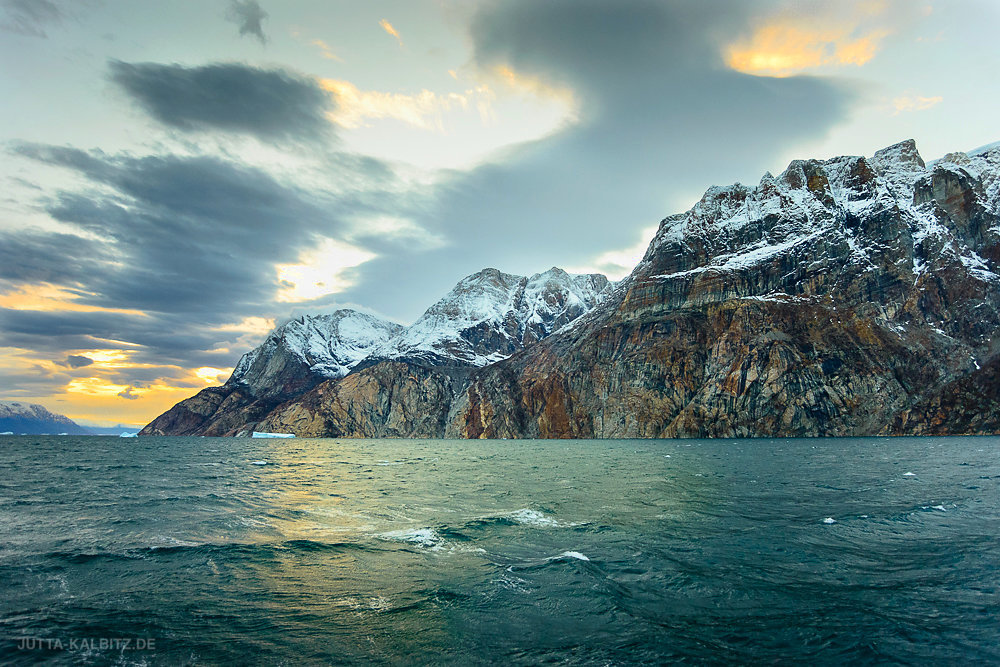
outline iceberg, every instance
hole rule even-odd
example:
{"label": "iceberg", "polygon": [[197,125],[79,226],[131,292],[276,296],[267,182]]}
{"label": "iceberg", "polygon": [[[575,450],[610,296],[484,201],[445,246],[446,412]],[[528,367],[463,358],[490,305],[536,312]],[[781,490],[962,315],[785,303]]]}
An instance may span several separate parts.
{"label": "iceberg", "polygon": [[133,438],[138,437],[138,433],[136,432],[122,432],[119,436],[119,437],[124,438]]}
{"label": "iceberg", "polygon": [[297,437],[293,434],[287,433],[281,433],[259,432],[254,431],[251,435],[252,438],[292,438]]}

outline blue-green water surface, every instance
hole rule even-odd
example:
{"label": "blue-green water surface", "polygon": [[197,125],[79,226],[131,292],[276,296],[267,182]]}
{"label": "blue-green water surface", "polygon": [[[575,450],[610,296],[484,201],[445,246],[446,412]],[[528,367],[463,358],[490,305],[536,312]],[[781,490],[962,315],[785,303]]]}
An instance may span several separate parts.
{"label": "blue-green water surface", "polygon": [[0,662],[7,664],[608,664],[655,663],[1000,664],[1000,438],[887,438],[792,440],[564,441],[286,440],[0,436]]}

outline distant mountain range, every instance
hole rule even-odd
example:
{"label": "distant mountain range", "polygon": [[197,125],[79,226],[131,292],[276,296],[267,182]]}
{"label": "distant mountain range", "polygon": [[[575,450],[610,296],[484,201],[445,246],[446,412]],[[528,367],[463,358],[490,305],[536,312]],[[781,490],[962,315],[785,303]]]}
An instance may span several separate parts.
{"label": "distant mountain range", "polygon": [[690,211],[664,219],[640,264],[617,286],[598,275],[572,276],[556,268],[530,277],[511,276],[490,268],[466,278],[411,326],[404,328],[352,311],[296,320],[274,331],[261,347],[245,356],[226,386],[206,389],[157,418],[141,432],[145,435],[239,435],[253,430],[339,437],[732,437],[1000,433],[1000,266],[1000,149],[996,145],[925,164],[911,140],[864,157],[793,161],[780,176],[765,175],[757,186],[712,187]]}
{"label": "distant mountain range", "polygon": [[92,434],[89,430],[78,425],[67,417],[50,412],[41,405],[9,401],[0,401],[0,433],[29,434],[64,434],[77,435]]}
{"label": "distant mountain range", "polygon": [[65,416],[50,412],[41,405],[14,401],[0,401],[0,434],[57,435],[119,435],[123,432],[136,433],[135,427],[120,425],[113,427],[103,427],[81,426]]}

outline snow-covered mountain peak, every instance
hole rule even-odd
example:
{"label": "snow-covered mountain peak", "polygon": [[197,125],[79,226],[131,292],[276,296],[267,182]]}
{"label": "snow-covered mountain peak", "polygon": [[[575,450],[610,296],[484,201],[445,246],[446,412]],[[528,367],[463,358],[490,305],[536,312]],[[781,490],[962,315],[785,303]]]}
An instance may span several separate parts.
{"label": "snow-covered mountain peak", "polygon": [[24,433],[33,434],[88,434],[88,430],[80,426],[65,416],[53,413],[41,405],[16,401],[0,401],[0,432]]}
{"label": "snow-covered mountain peak", "polygon": [[924,170],[926,166],[916,146],[916,142],[912,138],[874,152],[872,160],[882,174],[891,171],[907,171],[911,173]]}
{"label": "snow-covered mountain peak", "polygon": [[609,292],[610,282],[600,274],[572,275],[554,266],[547,271],[527,277],[504,273],[494,268],[487,268],[464,278],[440,300],[429,308],[418,320],[371,353],[370,360],[387,359],[406,359],[435,364],[453,364],[483,366],[501,360],[569,323],[595,306]]}
{"label": "snow-covered mountain peak", "polygon": [[[668,287],[664,281],[708,284],[734,272],[745,276],[741,280],[727,278],[740,295],[797,294],[810,282],[815,293],[833,289],[831,266],[844,265],[836,280],[848,282],[868,272],[867,281],[852,282],[877,292],[893,281],[912,282],[929,272],[956,266],[966,267],[971,280],[999,281],[995,266],[1000,229],[994,222],[1000,205],[1000,149],[983,149],[974,154],[952,153],[927,165],[910,139],[879,151],[873,157],[847,156],[824,160],[794,160],[778,178],[766,174],[755,188],[739,184],[710,188],[691,210],[664,219],[642,262],[628,279],[629,285],[650,280],[663,284],[662,289],[681,290],[680,286]],[[875,278],[875,267],[883,267],[888,254],[898,257],[894,275]],[[731,293],[712,298],[731,298]]]}
{"label": "snow-covered mountain peak", "polygon": [[0,417],[4,417],[21,416],[39,418],[48,418],[54,415],[41,405],[14,401],[0,401]]}
{"label": "snow-covered mountain peak", "polygon": [[300,316],[274,329],[261,345],[241,358],[227,384],[247,387],[255,392],[268,391],[277,384],[277,377],[290,372],[294,376],[304,365],[312,374],[325,378],[339,378],[344,376],[376,347],[401,330],[402,326],[355,310],[343,309],[330,314]]}

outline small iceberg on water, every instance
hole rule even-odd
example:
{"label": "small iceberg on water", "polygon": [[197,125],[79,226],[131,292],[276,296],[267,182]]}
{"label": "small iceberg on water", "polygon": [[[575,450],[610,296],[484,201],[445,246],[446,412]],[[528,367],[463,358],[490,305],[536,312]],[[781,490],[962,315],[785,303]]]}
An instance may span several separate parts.
{"label": "small iceberg on water", "polygon": [[251,435],[252,438],[293,438],[297,437],[294,434],[284,433],[258,432],[254,431]]}
{"label": "small iceberg on water", "polygon": [[124,438],[134,438],[138,437],[138,433],[136,432],[122,432],[119,436],[119,437]]}

